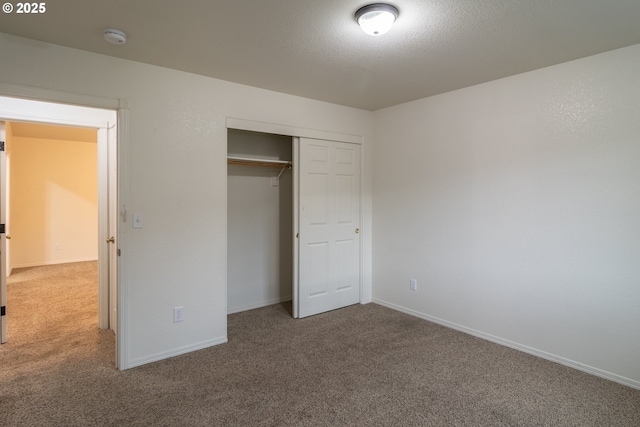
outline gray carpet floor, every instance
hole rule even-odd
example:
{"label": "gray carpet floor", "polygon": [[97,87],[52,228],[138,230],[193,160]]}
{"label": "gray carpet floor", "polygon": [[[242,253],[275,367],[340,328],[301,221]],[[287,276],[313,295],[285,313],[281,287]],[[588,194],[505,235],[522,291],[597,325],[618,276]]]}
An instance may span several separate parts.
{"label": "gray carpet floor", "polygon": [[[98,330],[96,318],[35,340],[15,341],[0,347],[0,419],[3,426],[385,426],[640,426],[640,390],[633,389],[372,304],[353,306],[305,319],[292,319],[287,303],[229,315],[229,343],[121,372],[114,369],[114,334]],[[66,298],[75,299],[79,292],[75,289]],[[19,310],[19,303],[13,302],[11,310]]]}

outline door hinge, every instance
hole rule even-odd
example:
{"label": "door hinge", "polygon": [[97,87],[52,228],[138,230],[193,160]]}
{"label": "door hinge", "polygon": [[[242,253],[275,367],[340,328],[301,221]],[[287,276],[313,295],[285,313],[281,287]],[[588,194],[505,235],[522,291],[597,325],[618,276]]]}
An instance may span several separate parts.
{"label": "door hinge", "polygon": [[6,151],[5,150],[5,141],[0,141],[0,152]]}
{"label": "door hinge", "polygon": [[1,308],[0,306],[0,316],[5,316],[6,314],[6,306],[2,306]]}
{"label": "door hinge", "polygon": [[0,234],[5,234],[5,224],[0,224]]}
{"label": "door hinge", "polygon": [[121,251],[118,247],[117,252],[117,256],[121,256]]}

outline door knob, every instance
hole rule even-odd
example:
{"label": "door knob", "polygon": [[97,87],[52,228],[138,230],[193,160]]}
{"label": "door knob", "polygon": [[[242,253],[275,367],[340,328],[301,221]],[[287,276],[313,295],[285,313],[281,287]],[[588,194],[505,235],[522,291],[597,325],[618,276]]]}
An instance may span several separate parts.
{"label": "door knob", "polygon": [[358,229],[360,228],[356,228],[355,231],[356,234],[358,234],[360,230]]}
{"label": "door knob", "polygon": [[9,240],[11,239],[11,236],[10,235],[6,235],[6,239]]}
{"label": "door knob", "polygon": [[115,243],[115,239],[113,236],[108,239],[106,239],[106,243]]}

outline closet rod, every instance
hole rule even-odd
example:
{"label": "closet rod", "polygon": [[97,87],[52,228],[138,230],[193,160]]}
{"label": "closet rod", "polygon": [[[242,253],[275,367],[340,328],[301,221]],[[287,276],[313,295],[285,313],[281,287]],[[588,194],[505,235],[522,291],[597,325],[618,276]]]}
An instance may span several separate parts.
{"label": "closet rod", "polygon": [[258,166],[273,167],[284,168],[291,168],[291,162],[285,161],[257,159],[252,158],[232,157],[227,157],[227,163],[235,165]]}

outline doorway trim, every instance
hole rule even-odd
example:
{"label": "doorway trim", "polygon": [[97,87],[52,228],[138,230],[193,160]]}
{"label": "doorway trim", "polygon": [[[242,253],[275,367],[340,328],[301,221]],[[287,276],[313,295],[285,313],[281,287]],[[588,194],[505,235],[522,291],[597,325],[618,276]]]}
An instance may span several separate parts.
{"label": "doorway trim", "polygon": [[[0,96],[30,101],[46,102],[60,104],[63,109],[65,104],[76,107],[95,108],[114,111],[116,115],[117,127],[116,143],[117,147],[117,172],[116,207],[118,214],[116,243],[119,251],[127,250],[123,224],[126,220],[126,213],[125,208],[127,198],[128,180],[127,166],[128,162],[127,154],[128,140],[128,104],[126,100],[71,93],[11,84],[0,82]],[[124,279],[126,275],[126,265],[123,257],[118,257],[115,285],[117,311],[116,316],[116,345],[115,364],[117,369],[127,369],[129,365],[127,342],[127,306],[126,283]],[[108,127],[108,123],[98,123],[90,117],[76,117],[71,121],[62,114],[53,113],[44,115],[33,114],[9,115],[6,120],[20,120],[43,123],[91,127],[101,129]]]}

